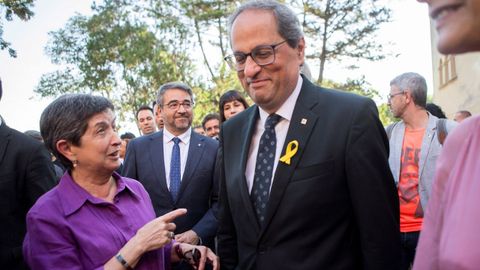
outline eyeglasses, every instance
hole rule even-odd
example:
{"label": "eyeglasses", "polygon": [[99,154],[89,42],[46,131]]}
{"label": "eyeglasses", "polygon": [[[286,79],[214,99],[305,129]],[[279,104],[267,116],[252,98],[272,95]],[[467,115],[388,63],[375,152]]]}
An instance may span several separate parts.
{"label": "eyeglasses", "polygon": [[180,102],[174,101],[171,102],[167,104],[162,105],[165,106],[171,110],[177,110],[181,107],[179,106],[183,106],[184,109],[187,110],[191,109],[194,103],[189,101]]}
{"label": "eyeglasses", "polygon": [[225,57],[224,60],[233,68],[238,72],[243,71],[245,68],[247,56],[251,56],[253,60],[257,65],[261,66],[265,66],[271,64],[275,61],[275,49],[279,46],[286,42],[288,40],[284,40],[280,42],[272,45],[261,45],[254,48],[251,52],[246,54],[241,52],[236,52],[232,55]]}
{"label": "eyeglasses", "polygon": [[387,100],[389,101],[394,97],[398,95],[401,95],[405,93],[406,92],[402,91],[394,94],[390,94],[387,96]]}

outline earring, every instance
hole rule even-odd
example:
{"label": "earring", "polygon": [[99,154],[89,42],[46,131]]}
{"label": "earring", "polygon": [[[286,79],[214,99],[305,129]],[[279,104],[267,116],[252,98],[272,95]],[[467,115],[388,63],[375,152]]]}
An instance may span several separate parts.
{"label": "earring", "polygon": [[72,160],[73,167],[76,168],[78,164],[78,160]]}

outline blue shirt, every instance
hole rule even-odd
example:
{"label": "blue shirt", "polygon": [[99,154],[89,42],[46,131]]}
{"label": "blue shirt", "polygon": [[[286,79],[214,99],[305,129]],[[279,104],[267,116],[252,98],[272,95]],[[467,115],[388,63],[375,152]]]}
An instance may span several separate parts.
{"label": "blue shirt", "polygon": [[[117,184],[117,189],[113,204],[94,197],[73,181],[70,175],[66,172],[56,187],[41,197],[27,214],[27,232],[23,246],[24,259],[32,269],[103,269],[103,265],[112,258],[141,227],[156,217],[148,194],[140,183],[132,179],[122,177],[114,172],[113,176]],[[145,253],[141,258],[135,269],[167,269],[170,262],[171,244],[163,248]]]}

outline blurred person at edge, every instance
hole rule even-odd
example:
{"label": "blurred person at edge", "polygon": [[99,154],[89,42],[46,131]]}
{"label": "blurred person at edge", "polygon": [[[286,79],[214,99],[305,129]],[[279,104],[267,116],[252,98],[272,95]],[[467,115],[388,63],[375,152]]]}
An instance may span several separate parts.
{"label": "blurred person at edge", "polygon": [[47,106],[41,116],[40,127],[46,146],[68,169],[57,186],[40,198],[27,215],[27,233],[23,247],[23,252],[29,266],[34,269],[170,269],[170,263],[180,260],[195,250],[200,251],[201,257],[198,269],[203,269],[207,260],[213,263],[215,269],[218,269],[218,259],[212,251],[205,247],[190,245],[173,241],[175,228],[174,219],[186,214],[187,210],[179,208],[156,219],[149,195],[137,180],[123,177],[113,171],[121,164],[119,154],[121,141],[116,132],[114,108],[111,102],[103,97],[84,94],[68,94],[60,97]]}
{"label": "blurred person at edge", "polygon": [[161,115],[161,110],[159,110],[159,107],[156,101],[154,101],[153,104],[153,109],[155,116],[155,122],[159,131],[163,129],[164,127],[164,123],[163,119]]}
{"label": "blurred person at edge", "polygon": [[459,110],[461,111],[456,112],[454,117],[454,121],[461,123],[459,122],[461,122],[467,118],[472,116],[472,115],[469,111],[463,110]]}
{"label": "blurred person at edge", "polygon": [[[477,193],[480,188],[480,115],[465,120],[447,137],[441,154],[438,160],[434,183],[428,207],[425,214],[424,223],[420,237],[413,269],[417,270],[432,269],[436,270],[445,269],[478,269],[480,264],[480,235],[477,230],[480,222],[480,198]],[[441,54],[457,54],[469,52],[480,51],[480,0],[441,1],[431,0],[421,0],[429,5],[429,12],[438,34],[437,47]]]}
{"label": "blurred person at edge", "polygon": [[[4,118],[0,117],[0,269],[28,269],[24,261],[21,248],[26,231],[26,227],[25,218],[29,209],[33,206],[36,200],[55,185],[55,172],[49,153],[42,143],[18,131],[7,126]],[[0,101],[2,96],[2,82],[0,77]]]}
{"label": "blurred person at edge", "polygon": [[238,91],[234,90],[229,90],[223,94],[220,98],[219,103],[219,111],[221,123],[222,123],[239,113],[243,111],[249,107],[249,106],[245,99]]}

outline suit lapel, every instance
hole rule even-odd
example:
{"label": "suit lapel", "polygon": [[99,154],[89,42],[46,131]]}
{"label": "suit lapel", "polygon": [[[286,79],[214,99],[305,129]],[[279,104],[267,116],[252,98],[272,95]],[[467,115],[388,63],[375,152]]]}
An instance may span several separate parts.
{"label": "suit lapel", "polygon": [[190,141],[187,160],[184,172],[181,183],[179,194],[177,200],[180,200],[181,196],[188,185],[194,177],[194,173],[200,161],[205,149],[205,138],[199,135],[192,131]]}
{"label": "suit lapel", "polygon": [[289,142],[296,140],[298,141],[298,149],[296,153],[291,159],[290,166],[280,161],[279,162],[274,177],[273,183],[270,194],[267,210],[264,229],[266,228],[274,215],[282,198],[286,188],[297,166],[308,143],[309,138],[318,118],[317,114],[313,113],[311,110],[318,102],[312,91],[316,91],[311,83],[304,79],[303,85],[294,109],[284,145],[282,148],[282,157],[285,153],[285,149]]}
{"label": "suit lapel", "polygon": [[240,165],[239,167],[241,171],[239,174],[242,175],[241,180],[238,184],[243,203],[249,217],[253,222],[250,223],[255,225],[256,231],[260,233],[260,226],[257,220],[255,212],[251,201],[246,179],[245,174],[247,161],[251,143],[252,136],[255,129],[256,123],[259,117],[259,112],[257,106],[253,106],[248,116],[244,126],[240,130],[245,130],[246,136],[241,136],[241,139],[239,147],[241,155],[240,156]]}
{"label": "suit lapel", "polygon": [[151,136],[149,139],[149,149],[153,171],[156,177],[154,177],[157,181],[157,183],[163,192],[169,192],[166,182],[164,154],[163,141],[163,131],[160,131],[155,134],[157,136]]}
{"label": "suit lapel", "polygon": [[2,164],[3,159],[5,155],[6,151],[9,141],[10,134],[9,129],[3,119],[2,118],[2,122],[0,126],[0,164]]}

